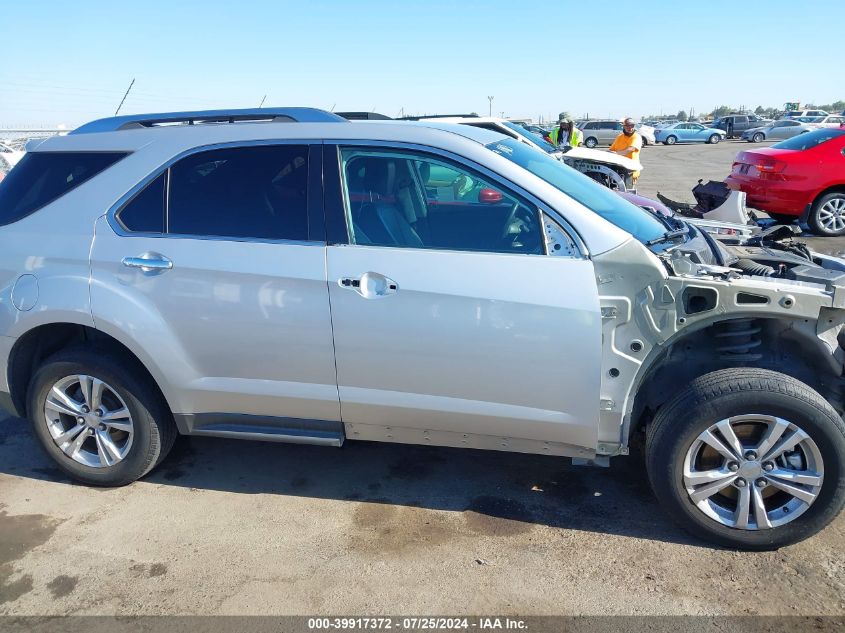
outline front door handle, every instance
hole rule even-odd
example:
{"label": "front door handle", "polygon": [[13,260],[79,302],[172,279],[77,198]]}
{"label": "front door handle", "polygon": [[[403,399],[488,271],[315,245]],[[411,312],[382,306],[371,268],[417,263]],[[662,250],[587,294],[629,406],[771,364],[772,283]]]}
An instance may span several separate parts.
{"label": "front door handle", "polygon": [[134,268],[139,268],[144,274],[159,274],[164,272],[173,268],[173,262],[166,257],[158,253],[148,252],[136,257],[123,257],[122,264],[127,267]]}
{"label": "front door handle", "polygon": [[344,277],[338,280],[339,286],[354,290],[363,297],[369,299],[380,298],[395,294],[398,290],[398,284],[393,280],[379,273],[371,272],[366,272],[358,278],[348,277]]}

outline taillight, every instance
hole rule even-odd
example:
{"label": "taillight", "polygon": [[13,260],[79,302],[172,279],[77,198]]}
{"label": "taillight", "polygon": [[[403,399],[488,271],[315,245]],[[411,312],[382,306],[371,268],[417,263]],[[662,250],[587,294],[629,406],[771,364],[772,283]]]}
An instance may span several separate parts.
{"label": "taillight", "polygon": [[755,166],[760,173],[778,173],[783,172],[787,165],[786,162],[774,159],[766,158],[757,158],[754,166]]}

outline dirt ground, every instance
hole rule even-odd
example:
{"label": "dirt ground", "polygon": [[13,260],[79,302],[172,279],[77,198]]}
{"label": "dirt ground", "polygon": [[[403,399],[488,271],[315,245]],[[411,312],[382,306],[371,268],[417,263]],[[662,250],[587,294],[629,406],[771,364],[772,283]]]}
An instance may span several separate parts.
{"label": "dirt ground", "polygon": [[[182,437],[170,457],[146,479],[121,489],[97,489],[72,484],[41,452],[24,420],[0,420],[0,614],[484,614],[698,614],[845,615],[845,515],[811,540],[773,553],[742,553],[712,548],[687,536],[668,520],[650,493],[640,458],[615,458],[610,469],[573,468],[567,460],[539,456],[349,442],[341,449]],[[644,152],[640,192],[651,196],[657,189],[673,198],[692,200],[690,190],[698,178],[723,179],[740,144],[727,142],[716,146],[649,147]],[[845,250],[843,240],[818,240],[830,252]]]}

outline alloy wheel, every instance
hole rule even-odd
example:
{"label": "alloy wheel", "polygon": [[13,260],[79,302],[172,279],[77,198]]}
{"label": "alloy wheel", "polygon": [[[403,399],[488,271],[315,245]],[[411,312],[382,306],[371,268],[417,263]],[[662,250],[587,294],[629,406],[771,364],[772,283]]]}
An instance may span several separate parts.
{"label": "alloy wheel", "polygon": [[761,530],[775,528],[795,520],[811,506],[821,491],[824,473],[823,461],[817,445],[809,435],[793,422],[769,415],[741,415],[722,420],[709,427],[695,439],[686,454],[683,467],[683,482],[690,499],[701,512],[718,522],[731,528],[746,530]]}
{"label": "alloy wheel", "polygon": [[111,467],[122,461],[127,455],[132,445],[134,430],[132,417],[124,401],[113,388],[103,381],[88,375],[71,375],[58,380],[48,392],[44,405],[44,412],[48,430],[55,444],[69,457],[80,464],[95,468]]}
{"label": "alloy wheel", "polygon": [[827,231],[831,233],[839,233],[845,230],[845,197],[834,197],[827,201],[818,211],[818,223]]}

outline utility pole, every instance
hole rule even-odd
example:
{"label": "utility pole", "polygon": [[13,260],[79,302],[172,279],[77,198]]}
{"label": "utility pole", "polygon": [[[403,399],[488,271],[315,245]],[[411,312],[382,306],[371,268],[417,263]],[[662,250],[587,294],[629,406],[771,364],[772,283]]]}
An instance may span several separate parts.
{"label": "utility pole", "polygon": [[492,116],[492,103],[494,99],[494,96],[489,96],[487,97],[489,104],[489,116]]}
{"label": "utility pole", "polygon": [[129,93],[135,81],[135,78],[133,78],[130,84],[119,105],[115,112],[115,116],[117,116]]}

